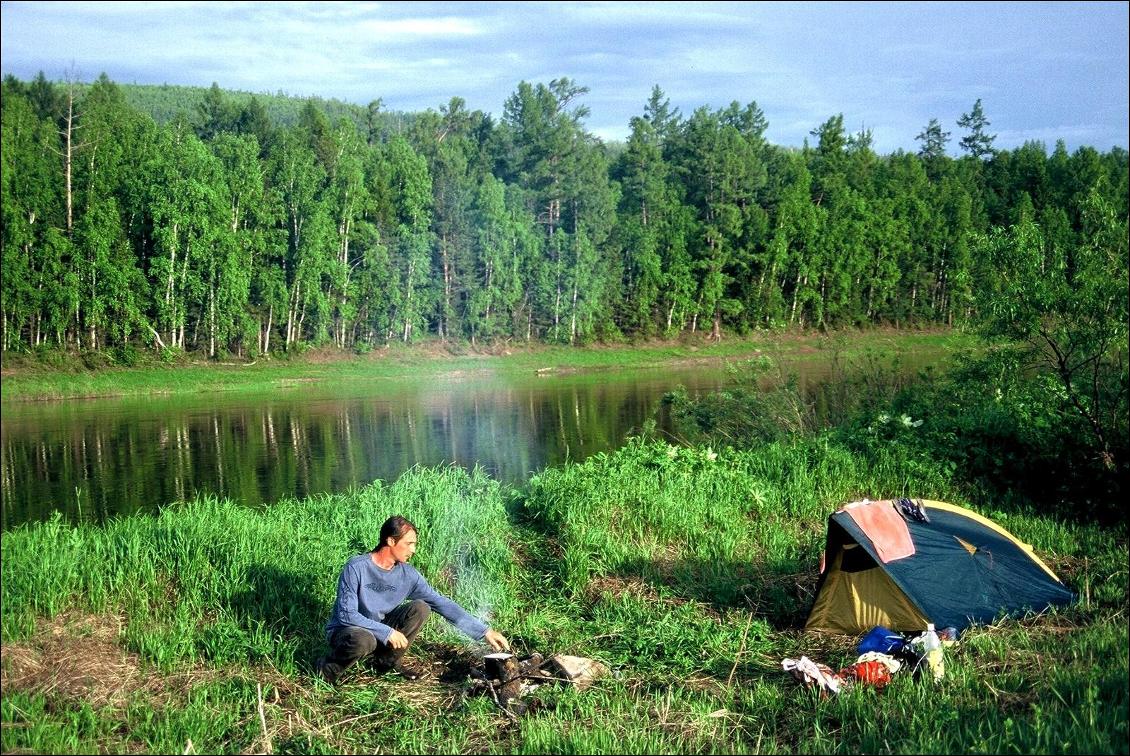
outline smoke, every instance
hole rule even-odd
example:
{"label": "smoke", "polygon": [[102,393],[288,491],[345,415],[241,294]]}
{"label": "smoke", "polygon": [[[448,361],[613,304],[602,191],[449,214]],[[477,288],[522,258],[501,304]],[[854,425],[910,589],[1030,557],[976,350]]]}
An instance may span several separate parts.
{"label": "smoke", "polygon": [[437,588],[447,593],[469,613],[492,625],[496,614],[507,604],[509,594],[505,580],[512,557],[510,549],[509,526],[498,483],[477,469],[469,474],[465,469],[452,466],[441,470],[420,471],[417,475],[403,476],[397,483],[398,494],[418,502],[414,507],[421,529],[422,552],[432,574],[440,579]]}
{"label": "smoke", "polygon": [[498,588],[489,577],[476,555],[472,543],[464,542],[457,546],[453,562],[456,584],[461,595],[467,597],[466,608],[489,625],[493,618],[495,608],[499,602]]}

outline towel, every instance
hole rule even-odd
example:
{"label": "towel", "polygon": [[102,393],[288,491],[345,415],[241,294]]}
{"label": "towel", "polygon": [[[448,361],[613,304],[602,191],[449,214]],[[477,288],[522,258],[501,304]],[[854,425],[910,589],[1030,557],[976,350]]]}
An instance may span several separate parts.
{"label": "towel", "polygon": [[801,656],[799,660],[788,658],[782,659],[782,668],[807,687],[818,689],[822,692],[835,694],[839,693],[843,683],[828,666],[814,662],[806,656]]}
{"label": "towel", "polygon": [[915,550],[906,522],[888,500],[877,502],[865,502],[855,506],[850,506],[843,508],[871,541],[880,560],[885,563],[913,555]]}

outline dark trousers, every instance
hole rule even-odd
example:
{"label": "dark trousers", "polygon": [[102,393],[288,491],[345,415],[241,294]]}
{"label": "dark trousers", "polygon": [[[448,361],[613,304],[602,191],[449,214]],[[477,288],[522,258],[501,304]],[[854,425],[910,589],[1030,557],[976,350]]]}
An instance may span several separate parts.
{"label": "dark trousers", "polygon": [[[394,649],[390,646],[377,640],[370,630],[355,625],[336,629],[330,639],[331,653],[325,658],[324,669],[327,678],[335,679],[347,668],[362,658],[372,655],[371,664],[376,668],[384,670],[392,669],[400,660],[408,649]],[[387,614],[382,622],[400,632],[406,637],[410,646],[430,615],[432,609],[423,600],[415,600],[401,605]]]}

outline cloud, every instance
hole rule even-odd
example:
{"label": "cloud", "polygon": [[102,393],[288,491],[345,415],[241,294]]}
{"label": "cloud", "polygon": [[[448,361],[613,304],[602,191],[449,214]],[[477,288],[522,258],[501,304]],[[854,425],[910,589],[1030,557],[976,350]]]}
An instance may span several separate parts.
{"label": "cloud", "polygon": [[438,106],[454,96],[464,97],[470,108],[498,114],[519,81],[544,82],[566,75],[589,89],[590,129],[607,139],[627,137],[630,117],[640,114],[654,84],[659,84],[685,116],[704,105],[716,110],[732,101],[759,103],[769,121],[769,138],[798,146],[810,130],[838,112],[848,124],[874,129],[877,150],[915,149],[914,137],[932,117],[949,129],[978,97],[1006,140],[1075,123],[1067,138],[1093,138],[1126,145],[1128,131],[1127,4],[957,4],[923,3],[864,5],[789,3],[315,3],[18,3],[3,3],[0,69],[28,79],[41,69],[58,79],[71,65],[86,79],[105,71],[117,81],[208,86],[214,80],[225,88],[342,98],[362,104],[381,96],[389,109],[415,110]]}
{"label": "cloud", "polygon": [[477,23],[469,19],[453,17],[443,18],[375,19],[367,19],[356,24],[355,30],[367,36],[385,41],[410,43],[422,38],[468,37],[481,35],[483,30]]}

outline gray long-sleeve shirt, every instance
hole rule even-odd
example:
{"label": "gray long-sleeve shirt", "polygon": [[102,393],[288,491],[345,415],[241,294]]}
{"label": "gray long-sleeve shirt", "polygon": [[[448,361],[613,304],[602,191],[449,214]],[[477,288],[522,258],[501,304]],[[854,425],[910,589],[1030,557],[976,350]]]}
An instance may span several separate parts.
{"label": "gray long-sleeve shirt", "polygon": [[393,629],[381,622],[388,613],[406,600],[421,599],[463,633],[476,640],[482,638],[488,628],[486,624],[469,614],[455,602],[434,590],[415,568],[401,561],[388,571],[374,564],[369,552],[349,559],[339,577],[335,606],[325,629],[327,641],[339,627],[356,626],[369,629],[380,642],[386,643]]}

